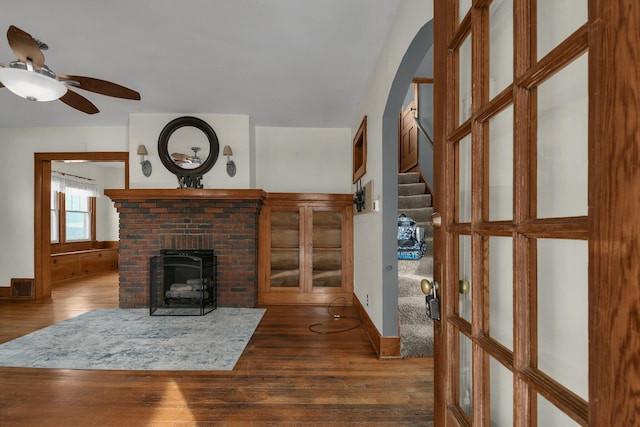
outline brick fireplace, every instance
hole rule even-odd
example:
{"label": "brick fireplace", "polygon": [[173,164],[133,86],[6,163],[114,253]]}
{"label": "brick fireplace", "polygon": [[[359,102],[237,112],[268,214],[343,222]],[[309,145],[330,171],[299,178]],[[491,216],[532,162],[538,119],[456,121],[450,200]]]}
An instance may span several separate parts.
{"label": "brick fireplace", "polygon": [[254,307],[257,302],[257,250],[259,214],[265,194],[262,190],[157,189],[127,189],[123,190],[105,190],[105,194],[113,200],[120,216],[119,229],[119,308],[149,307],[149,292],[150,258],[161,253],[164,249],[214,249],[217,259],[218,307]]}

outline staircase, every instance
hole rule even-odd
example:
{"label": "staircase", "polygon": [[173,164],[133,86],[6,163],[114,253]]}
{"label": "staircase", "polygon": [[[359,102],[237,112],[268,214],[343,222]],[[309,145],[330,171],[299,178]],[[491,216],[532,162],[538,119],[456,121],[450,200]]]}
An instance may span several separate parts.
{"label": "staircase", "polygon": [[398,312],[401,343],[401,354],[402,358],[421,357],[433,357],[433,325],[431,320],[426,316],[425,297],[419,284],[423,278],[433,278],[433,229],[428,222],[433,210],[431,203],[431,195],[425,194],[426,186],[419,181],[420,174],[416,172],[409,173],[398,173],[398,215],[403,214],[417,222],[417,227],[425,227],[425,240],[427,244],[426,254],[420,260],[398,260]]}

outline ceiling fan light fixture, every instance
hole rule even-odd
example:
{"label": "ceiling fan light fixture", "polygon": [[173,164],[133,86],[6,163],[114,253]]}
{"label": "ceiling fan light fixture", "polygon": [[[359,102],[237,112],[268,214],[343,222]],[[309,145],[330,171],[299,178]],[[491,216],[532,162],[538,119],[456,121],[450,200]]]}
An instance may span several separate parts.
{"label": "ceiling fan light fixture", "polygon": [[30,71],[26,69],[8,67],[6,68],[0,68],[0,82],[8,89],[15,94],[26,99],[43,102],[51,101],[59,99],[67,92],[67,88],[64,84],[53,77],[45,74],[48,70],[44,69],[36,71]]}

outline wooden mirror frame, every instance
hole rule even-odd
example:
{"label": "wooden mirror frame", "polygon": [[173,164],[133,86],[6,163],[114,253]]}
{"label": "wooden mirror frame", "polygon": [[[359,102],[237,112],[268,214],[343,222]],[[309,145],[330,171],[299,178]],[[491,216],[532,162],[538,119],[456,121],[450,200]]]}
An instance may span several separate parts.
{"label": "wooden mirror frame", "polygon": [[[183,116],[170,121],[161,131],[158,141],[158,153],[161,161],[166,168],[177,176],[183,176],[188,175],[201,176],[210,170],[217,161],[220,151],[218,138],[214,130],[208,123],[201,119],[189,116]],[[185,126],[192,126],[202,131],[206,136],[209,142],[209,152],[208,156],[199,167],[191,169],[182,168],[174,162],[168,150],[169,139],[174,132]]]}
{"label": "wooden mirror frame", "polygon": [[353,141],[353,183],[355,183],[366,174],[367,149],[367,134],[366,130],[367,126],[367,116],[365,115],[357,131]]}

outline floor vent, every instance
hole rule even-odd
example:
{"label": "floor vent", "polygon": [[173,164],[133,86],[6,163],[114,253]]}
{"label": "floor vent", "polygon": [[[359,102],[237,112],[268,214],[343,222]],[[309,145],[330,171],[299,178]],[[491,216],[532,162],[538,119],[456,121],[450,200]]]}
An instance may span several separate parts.
{"label": "floor vent", "polygon": [[19,279],[11,278],[11,299],[34,299],[34,279]]}

